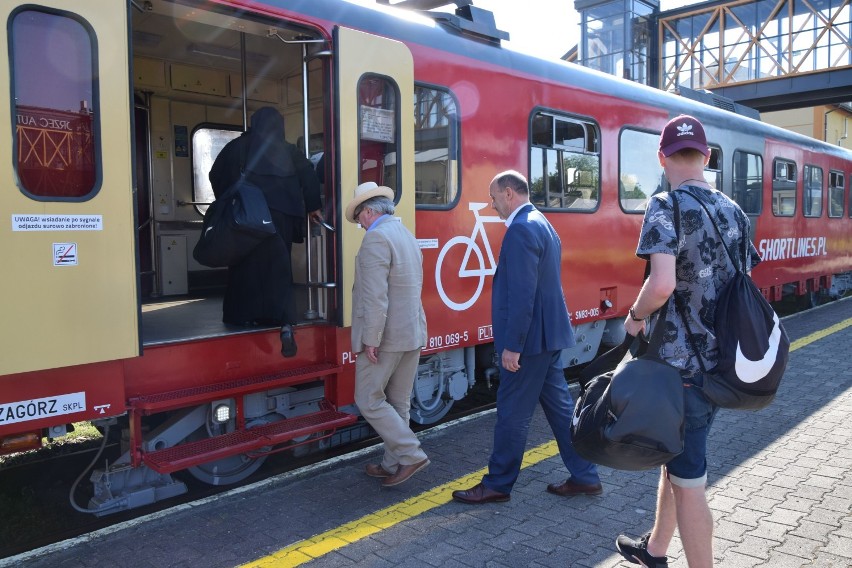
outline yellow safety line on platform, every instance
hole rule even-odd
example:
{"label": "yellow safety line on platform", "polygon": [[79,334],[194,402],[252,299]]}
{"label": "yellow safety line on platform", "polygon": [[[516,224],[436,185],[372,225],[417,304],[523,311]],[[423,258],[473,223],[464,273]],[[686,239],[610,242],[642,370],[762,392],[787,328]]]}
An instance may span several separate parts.
{"label": "yellow safety line on platform", "polygon": [[790,351],[794,351],[818,340],[840,331],[852,325],[852,317],[822,330],[813,333],[809,335],[791,342]]}
{"label": "yellow safety line on platform", "polygon": [[[268,556],[242,566],[242,568],[288,568],[298,566],[353,543],[435,508],[450,502],[452,490],[468,487],[480,481],[481,477],[487,473],[486,467],[406,500],[315,536],[295,543]],[[852,325],[852,317],[839,323],[796,340],[791,343],[790,351],[794,351],[818,340],[840,331]],[[522,468],[535,464],[558,454],[558,448],[554,440],[525,452]]]}
{"label": "yellow safety line on platform", "polygon": [[[407,520],[425,512],[448,503],[452,500],[452,490],[463,489],[478,483],[487,472],[487,467],[464,476],[381,510],[345,524],[308,539],[297,542],[268,556],[244,565],[243,568],[281,568],[298,566]],[[558,448],[554,440],[525,452],[522,469],[540,462],[558,454]]]}

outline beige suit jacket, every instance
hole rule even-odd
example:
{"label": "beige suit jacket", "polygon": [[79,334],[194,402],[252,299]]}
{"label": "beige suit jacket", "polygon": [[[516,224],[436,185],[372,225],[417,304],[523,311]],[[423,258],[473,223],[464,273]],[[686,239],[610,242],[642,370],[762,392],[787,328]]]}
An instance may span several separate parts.
{"label": "beige suit jacket", "polygon": [[353,291],[352,324],[351,336],[353,353],[360,353],[366,346],[377,347],[383,351],[403,352],[425,347],[427,337],[425,313],[421,301],[422,279],[422,254],[414,236],[402,223],[399,218],[387,216],[376,221],[377,225],[366,233],[356,257]]}

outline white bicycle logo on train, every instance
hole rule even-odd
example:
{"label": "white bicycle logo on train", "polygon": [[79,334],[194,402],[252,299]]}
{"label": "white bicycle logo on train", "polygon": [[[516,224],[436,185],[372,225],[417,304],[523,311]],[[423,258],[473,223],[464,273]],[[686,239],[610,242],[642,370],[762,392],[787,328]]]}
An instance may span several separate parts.
{"label": "white bicycle logo on train", "polygon": [[[486,277],[495,274],[497,265],[483,224],[488,223],[501,223],[505,222],[498,216],[485,216],[478,213],[482,208],[489,207],[489,203],[470,203],[469,208],[473,213],[475,222],[471,236],[456,236],[447,241],[440,252],[436,264],[435,275],[437,290],[442,300],[446,306],[455,311],[464,311],[474,304],[481,295]],[[462,245],[466,247],[462,261],[457,274],[458,278],[479,278],[476,289],[472,296],[466,301],[459,303],[450,299],[446,293],[441,277],[441,270],[447,253],[457,245]],[[471,257],[472,253],[476,257],[478,269],[471,267]],[[478,236],[482,242],[482,249],[476,240]],[[483,251],[483,247],[487,256],[487,264]]]}

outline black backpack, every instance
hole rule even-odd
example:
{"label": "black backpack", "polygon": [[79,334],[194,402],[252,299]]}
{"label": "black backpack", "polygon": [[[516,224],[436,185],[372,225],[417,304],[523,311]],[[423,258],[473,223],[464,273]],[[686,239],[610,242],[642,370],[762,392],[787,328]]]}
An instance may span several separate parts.
{"label": "black backpack", "polygon": [[[713,224],[736,271],[733,277],[720,291],[715,309],[714,332],[718,345],[718,361],[716,366],[708,372],[704,368],[700,356],[698,360],[704,374],[703,392],[711,402],[722,408],[757,410],[771,404],[777,391],[788,361],[790,341],[776,313],[747,274],[748,247],[746,238],[741,239],[743,244],[742,265],[737,263],[712,214],[701,200],[688,190],[681,188],[677,190],[690,196],[702,206]],[[680,217],[677,199],[672,191],[675,221],[678,226]],[[687,322],[687,332],[692,335]]]}

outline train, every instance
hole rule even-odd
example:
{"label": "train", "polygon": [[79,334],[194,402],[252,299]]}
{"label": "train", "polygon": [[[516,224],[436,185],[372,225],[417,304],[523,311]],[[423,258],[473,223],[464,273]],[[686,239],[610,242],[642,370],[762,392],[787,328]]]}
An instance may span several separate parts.
{"label": "train", "polygon": [[[120,456],[91,471],[88,503],[74,507],[101,516],[184,494],[187,475],[216,486],[245,481],[272,453],[313,451],[370,435],[353,399],[355,357],[350,345],[351,293],[355,256],[364,232],[342,217],[355,186],[370,180],[395,190],[396,214],[415,235],[423,255],[423,295],[429,330],[412,394],[412,421],[426,425],[438,422],[477,385],[497,380],[490,315],[490,286],[505,226],[491,209],[488,186],[495,173],[514,168],[529,177],[531,202],[543,211],[562,238],[563,287],[578,344],[561,355],[565,369],[580,367],[623,338],[623,320],[643,281],[644,263],[634,256],[645,207],[651,195],[668,187],[656,157],[658,134],[671,116],[695,115],[704,122],[712,154],[704,178],[738,202],[751,219],[752,236],[763,260],[751,276],[769,300],[845,293],[852,285],[852,152],[739,114],[559,60],[545,60],[508,49],[493,14],[462,0],[447,8],[419,0],[400,3],[337,0],[4,0],[0,66],[0,210],[0,256],[3,260],[0,377],[0,453],[21,452],[66,435],[77,422],[90,422],[121,445]],[[213,195],[207,174],[220,149],[247,128],[252,111],[271,105],[285,117],[287,139],[316,164],[322,184],[324,225],[306,222],[304,243],[294,245],[292,261],[300,320],[295,328],[298,356],[282,358],[277,327],[239,327],[222,323],[222,296],[228,268],[212,269],[195,262],[192,253]]]}

